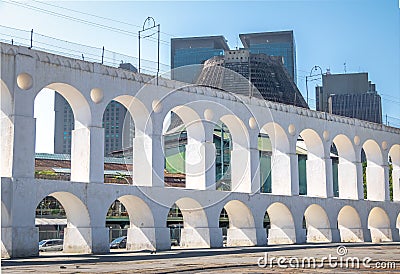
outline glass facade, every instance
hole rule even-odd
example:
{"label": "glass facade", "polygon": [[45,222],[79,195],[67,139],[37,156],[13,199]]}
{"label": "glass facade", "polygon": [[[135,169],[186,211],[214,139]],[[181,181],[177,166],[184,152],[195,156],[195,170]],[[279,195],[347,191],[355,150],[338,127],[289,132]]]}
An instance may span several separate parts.
{"label": "glass facade", "polygon": [[296,57],[295,53],[294,44],[290,43],[266,43],[264,44],[252,44],[249,49],[251,53],[255,54],[259,54],[261,53],[272,56],[282,56],[284,59],[284,66],[289,74],[296,84]]}
{"label": "glass facade", "polygon": [[211,57],[223,55],[224,52],[223,49],[207,48],[184,48],[182,49],[176,49],[173,57],[174,61],[173,64],[173,68],[175,68],[188,65],[197,64],[201,64],[205,61],[211,58]]}

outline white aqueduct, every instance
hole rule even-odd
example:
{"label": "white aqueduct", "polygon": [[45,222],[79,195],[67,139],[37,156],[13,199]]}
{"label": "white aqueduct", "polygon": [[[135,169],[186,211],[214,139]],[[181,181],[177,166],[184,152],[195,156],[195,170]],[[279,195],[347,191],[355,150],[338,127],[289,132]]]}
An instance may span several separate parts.
{"label": "white aqueduct", "polygon": [[[400,241],[400,129],[271,102],[237,96],[209,87],[194,86],[160,78],[157,85],[152,77],[98,64],[59,56],[22,47],[1,43],[1,229],[2,257],[38,256],[38,230],[35,226],[35,209],[41,200],[48,195],[57,198],[66,210],[68,222],[64,238],[64,251],[80,253],[109,253],[109,232],[105,225],[106,214],[112,201],[119,199],[129,211],[130,223],[127,249],[170,249],[170,237],[166,222],[169,209],[175,202],[182,211],[184,222],[180,245],[187,247],[221,247],[223,240],[218,221],[221,210],[225,208],[229,217],[228,246],[244,246],[317,242],[364,242]],[[35,152],[35,136],[34,99],[43,88],[50,88],[61,94],[71,104],[75,119],[71,155],[71,181],[40,180],[34,178]],[[111,100],[118,101],[127,107],[135,123],[135,134],[133,150],[133,185],[104,184],[103,167],[104,144],[103,113]],[[161,141],[164,117],[171,111],[177,113],[185,124],[188,134],[188,143],[186,147],[186,188],[164,187],[164,155]],[[215,147],[212,140],[213,124],[219,120],[227,125],[232,136],[233,148],[231,152],[232,191],[217,191],[215,185]],[[259,132],[268,133],[272,144],[272,194],[260,193],[258,137]],[[299,195],[298,162],[296,152],[296,142],[300,134],[307,147],[307,196]],[[333,197],[332,169],[330,150],[332,143],[337,147],[339,159],[339,197]],[[361,154],[363,148],[368,162],[366,172],[368,198],[364,200]],[[389,156],[393,165],[393,202],[389,195]],[[265,212],[270,216],[271,226],[267,234],[263,224]],[[306,221],[306,229],[303,228],[303,215]]]}

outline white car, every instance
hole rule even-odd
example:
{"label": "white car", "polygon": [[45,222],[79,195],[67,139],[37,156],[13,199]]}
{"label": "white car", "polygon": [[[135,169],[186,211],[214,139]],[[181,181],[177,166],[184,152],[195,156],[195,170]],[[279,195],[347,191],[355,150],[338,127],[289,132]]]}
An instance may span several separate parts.
{"label": "white car", "polygon": [[43,240],[39,242],[39,250],[40,252],[51,251],[62,251],[63,249],[63,240],[61,239],[46,239],[48,240]]}

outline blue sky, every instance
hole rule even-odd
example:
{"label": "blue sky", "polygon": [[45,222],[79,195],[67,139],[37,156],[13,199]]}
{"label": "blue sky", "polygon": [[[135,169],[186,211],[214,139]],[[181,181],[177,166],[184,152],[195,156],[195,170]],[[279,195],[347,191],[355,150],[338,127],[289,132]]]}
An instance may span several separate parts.
{"label": "blue sky", "polygon": [[[305,94],[305,77],[314,65],[319,65],[324,71],[328,68],[334,73],[343,73],[346,62],[346,72],[368,72],[370,80],[376,84],[378,92],[382,95],[383,113],[388,115],[390,123],[400,128],[400,17],[399,0],[361,1],[352,0],[290,1],[216,1],[212,2],[200,1],[148,1],[144,2],[138,1],[65,1],[39,2],[33,1],[12,3],[8,0],[3,0],[0,4],[0,25],[28,30],[33,28],[35,32],[64,40],[111,50],[133,56],[138,56],[138,41],[135,35],[147,16],[152,16],[162,27],[161,63],[170,64],[170,53],[169,42],[172,36],[177,37],[211,35],[224,35],[232,49],[241,45],[238,35],[242,33],[287,30],[294,30],[297,49],[297,84],[302,93]],[[45,13],[45,9],[96,24],[100,24],[132,32],[128,35],[93,26],[86,23],[78,22]],[[142,58],[156,61],[156,50],[154,41],[145,41],[142,45],[144,49]],[[317,82],[309,83],[310,103],[314,103],[314,87]],[[100,18],[104,17],[128,23],[124,24]],[[46,120],[44,125],[49,127],[53,120]],[[20,3],[32,6],[23,8]],[[4,28],[0,27],[1,33],[7,32]],[[0,35],[2,39],[9,37]]]}

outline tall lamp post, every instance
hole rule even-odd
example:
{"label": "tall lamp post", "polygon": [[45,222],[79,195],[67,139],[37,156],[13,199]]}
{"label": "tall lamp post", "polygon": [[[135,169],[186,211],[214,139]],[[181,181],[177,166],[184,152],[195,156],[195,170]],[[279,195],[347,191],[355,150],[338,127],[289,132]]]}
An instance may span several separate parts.
{"label": "tall lamp post", "polygon": [[[155,33],[150,34],[142,37],[140,33],[150,30],[154,28],[157,28],[157,35],[158,35],[157,39],[158,43],[157,48],[157,76],[156,74],[157,79],[156,80],[158,86],[158,81],[160,62],[160,24],[156,24],[155,19],[152,17],[147,17],[145,21],[144,22],[142,30],[138,30],[138,34],[139,48],[138,46],[139,54],[139,58],[138,63],[139,67],[138,69],[140,74],[141,68],[141,46],[140,48],[141,42],[141,38],[145,38],[153,36]],[[147,28],[145,27],[146,23],[149,24]]]}
{"label": "tall lamp post", "polygon": [[[311,81],[317,80],[315,78],[323,75],[322,68],[320,66],[316,65],[311,69],[310,74],[309,76],[306,76],[306,93],[307,91],[306,98],[307,99],[306,101],[308,106],[309,101],[308,98],[309,100],[308,84],[308,80],[311,79]],[[314,73],[319,70],[320,70],[320,73]]]}

